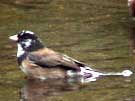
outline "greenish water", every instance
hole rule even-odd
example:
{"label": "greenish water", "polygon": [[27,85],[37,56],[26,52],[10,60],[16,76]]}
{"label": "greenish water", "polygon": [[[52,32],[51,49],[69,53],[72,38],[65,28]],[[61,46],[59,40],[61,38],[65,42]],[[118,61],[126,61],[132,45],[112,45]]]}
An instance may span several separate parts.
{"label": "greenish water", "polygon": [[14,1],[10,0],[6,1],[2,0],[0,2],[0,53],[0,101],[24,101],[24,99],[31,99],[27,101],[135,101],[135,82],[134,75],[128,78],[118,77],[108,77],[99,79],[95,82],[91,82],[87,84],[75,84],[77,83],[69,84],[64,81],[29,81],[24,78],[25,76],[23,72],[18,68],[16,61],[16,47],[8,40],[8,36],[12,35],[19,31],[24,29],[33,31],[37,33],[44,43],[44,44],[53,49],[60,52],[65,53],[68,55],[88,64],[94,68],[104,71],[113,71],[117,72],[125,69],[129,69],[134,70],[135,38],[134,32],[135,21],[133,21],[129,13],[126,0],[99,0],[95,2],[95,0],[29,0],[16,0]]}

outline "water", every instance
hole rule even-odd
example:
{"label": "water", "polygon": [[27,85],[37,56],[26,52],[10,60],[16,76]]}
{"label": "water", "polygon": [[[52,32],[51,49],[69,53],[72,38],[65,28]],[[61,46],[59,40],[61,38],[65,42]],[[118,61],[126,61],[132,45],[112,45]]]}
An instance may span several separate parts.
{"label": "water", "polygon": [[87,84],[82,84],[74,82],[72,83],[67,83],[66,80],[48,81],[30,81],[26,79],[24,73],[20,71],[16,62],[16,47],[8,40],[8,36],[12,35],[19,31],[24,29],[33,31],[37,33],[42,40],[45,45],[55,50],[66,54],[88,64],[94,68],[104,71],[112,72],[117,72],[121,71],[125,69],[129,69],[134,70],[134,56],[135,50],[134,31],[135,22],[130,15],[126,0],[99,0],[95,2],[95,0],[54,0],[10,0],[6,1],[2,0],[0,2],[0,22],[1,20],[0,27],[0,53],[1,51],[0,58],[0,101],[17,101],[26,99],[30,99],[27,101],[135,101],[135,82],[134,75],[128,78],[118,77],[109,77],[101,78],[95,82],[91,82]]}

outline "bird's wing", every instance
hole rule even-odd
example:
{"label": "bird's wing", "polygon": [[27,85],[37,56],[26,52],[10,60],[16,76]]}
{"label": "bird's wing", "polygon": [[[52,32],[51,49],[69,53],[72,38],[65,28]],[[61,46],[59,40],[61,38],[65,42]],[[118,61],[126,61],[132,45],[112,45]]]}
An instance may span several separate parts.
{"label": "bird's wing", "polygon": [[48,53],[48,55],[45,51],[46,54],[31,53],[28,55],[29,60],[36,64],[40,66],[47,67],[45,66],[50,67],[54,67],[59,66],[69,68],[69,69],[80,70],[80,67],[83,66],[84,66],[84,64],[74,59],[69,57],[66,55],[61,54],[56,52],[51,53],[53,54]]}

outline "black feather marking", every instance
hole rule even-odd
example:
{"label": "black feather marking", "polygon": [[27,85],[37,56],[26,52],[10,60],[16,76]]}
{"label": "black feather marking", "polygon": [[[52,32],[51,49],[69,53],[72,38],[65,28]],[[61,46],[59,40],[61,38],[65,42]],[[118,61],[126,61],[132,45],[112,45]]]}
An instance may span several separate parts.
{"label": "black feather marking", "polygon": [[26,58],[27,54],[28,53],[24,53],[24,54],[17,58],[18,64],[20,65],[25,58]]}

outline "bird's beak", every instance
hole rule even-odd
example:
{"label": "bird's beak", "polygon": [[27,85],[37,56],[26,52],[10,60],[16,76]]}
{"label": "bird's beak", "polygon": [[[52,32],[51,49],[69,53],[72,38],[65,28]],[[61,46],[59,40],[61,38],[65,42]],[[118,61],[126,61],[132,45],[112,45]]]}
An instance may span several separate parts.
{"label": "bird's beak", "polygon": [[14,36],[10,36],[9,39],[16,42],[18,41],[18,39],[17,35],[12,35]]}

